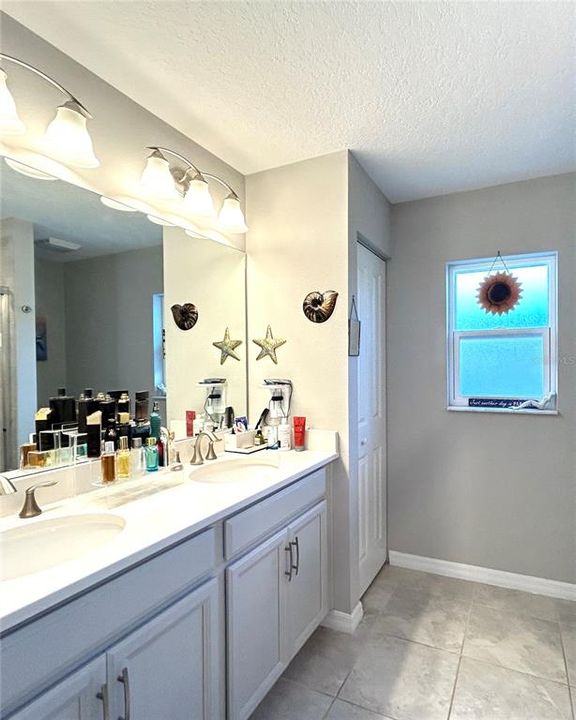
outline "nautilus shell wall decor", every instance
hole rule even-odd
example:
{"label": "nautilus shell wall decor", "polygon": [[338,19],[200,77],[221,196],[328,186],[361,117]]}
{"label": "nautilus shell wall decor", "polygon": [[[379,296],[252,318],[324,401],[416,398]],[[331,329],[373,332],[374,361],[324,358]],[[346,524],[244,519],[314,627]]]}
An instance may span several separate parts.
{"label": "nautilus shell wall decor", "polygon": [[522,291],[521,286],[516,277],[507,272],[501,272],[487,275],[478,288],[477,295],[477,301],[484,309],[488,313],[501,315],[509,312],[520,302]]}
{"label": "nautilus shell wall decor", "polygon": [[303,312],[309,320],[315,323],[322,323],[328,320],[331,316],[335,308],[338,295],[337,291],[327,290],[322,293],[318,291],[312,291],[306,296],[303,302]]}
{"label": "nautilus shell wall decor", "polygon": [[170,307],[175,322],[178,328],[185,331],[194,327],[198,319],[198,309],[193,303],[185,303],[184,305],[176,304]]}

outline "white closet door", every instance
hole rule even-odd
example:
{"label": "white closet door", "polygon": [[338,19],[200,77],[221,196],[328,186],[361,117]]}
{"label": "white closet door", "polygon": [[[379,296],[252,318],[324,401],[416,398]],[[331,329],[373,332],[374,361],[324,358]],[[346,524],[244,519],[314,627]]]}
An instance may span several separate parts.
{"label": "white closet door", "polygon": [[358,243],[357,247],[358,287],[358,312],[361,323],[361,344],[358,366],[358,464],[359,502],[359,578],[361,595],[366,590],[386,560],[386,405],[385,387],[386,371],[385,310],[386,294],[386,271],[385,262]]}

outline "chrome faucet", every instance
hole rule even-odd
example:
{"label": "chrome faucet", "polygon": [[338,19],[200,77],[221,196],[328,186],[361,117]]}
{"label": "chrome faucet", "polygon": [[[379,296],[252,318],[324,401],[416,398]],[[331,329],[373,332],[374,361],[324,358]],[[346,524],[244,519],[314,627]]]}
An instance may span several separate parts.
{"label": "chrome faucet", "polygon": [[43,512],[38,505],[35,498],[35,491],[39,488],[53,486],[59,483],[57,481],[49,481],[37,483],[27,488],[25,492],[25,500],[19,515],[20,518],[31,518],[39,515]]}
{"label": "chrome faucet", "polygon": [[206,460],[213,460],[218,459],[214,450],[214,444],[218,439],[214,433],[210,431],[202,431],[197,435],[194,446],[194,450],[192,458],[190,462],[191,465],[202,465],[204,462],[204,458],[201,449],[201,443],[202,437],[207,437],[209,441],[208,451],[206,456]]}
{"label": "chrome faucet", "polygon": [[17,492],[17,489],[10,479],[0,474],[0,496],[12,494]]}

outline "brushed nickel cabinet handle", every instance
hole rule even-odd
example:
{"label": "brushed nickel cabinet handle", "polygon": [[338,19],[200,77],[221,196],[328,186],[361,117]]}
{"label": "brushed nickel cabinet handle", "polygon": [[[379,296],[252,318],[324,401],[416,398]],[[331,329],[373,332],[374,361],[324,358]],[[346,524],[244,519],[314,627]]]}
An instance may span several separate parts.
{"label": "brushed nickel cabinet handle", "polygon": [[299,540],[297,535],[295,539],[295,540],[290,543],[291,547],[293,544],[296,549],[296,562],[295,566],[293,566],[295,576],[297,576],[299,572],[299,563],[300,559],[299,544]]}
{"label": "brushed nickel cabinet handle", "polygon": [[124,667],[120,674],[117,678],[118,682],[123,683],[124,697],[124,704],[125,712],[124,717],[120,716],[117,720],[131,720],[131,705],[130,688],[128,668]]}
{"label": "brushed nickel cabinet handle", "polygon": [[102,701],[103,705],[103,720],[110,720],[109,696],[108,692],[108,688],[107,684],[101,685],[101,689],[96,695],[97,698]]}
{"label": "brushed nickel cabinet handle", "polygon": [[289,552],[289,570],[284,572],[285,575],[288,576],[288,580],[291,581],[292,579],[293,566],[293,562],[292,543],[289,542],[287,546],[285,548],[285,552]]}

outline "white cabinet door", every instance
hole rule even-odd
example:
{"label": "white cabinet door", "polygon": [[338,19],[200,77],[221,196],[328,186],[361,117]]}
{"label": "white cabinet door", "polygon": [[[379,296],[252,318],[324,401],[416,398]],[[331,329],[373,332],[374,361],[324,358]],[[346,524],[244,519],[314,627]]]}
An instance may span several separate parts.
{"label": "white cabinet door", "polygon": [[104,704],[107,700],[106,677],[106,661],[103,655],[71,675],[35,700],[13,716],[13,720],[107,720],[109,716],[108,709]]}
{"label": "white cabinet door", "polygon": [[220,665],[219,661],[221,624],[218,582],[213,580],[186,596],[111,648],[107,654],[111,709],[110,718],[130,718],[134,720],[214,720],[224,717],[219,689]]}
{"label": "white cabinet door", "polygon": [[286,618],[286,663],[297,652],[327,613],[327,552],[326,503],[322,502],[300,517],[288,527],[292,559],[292,573],[287,585]]}
{"label": "white cabinet door", "polygon": [[228,568],[226,572],[227,622],[228,711],[230,720],[246,720],[279,676],[283,668],[283,640],[285,589],[288,568],[287,533],[284,529]]}

